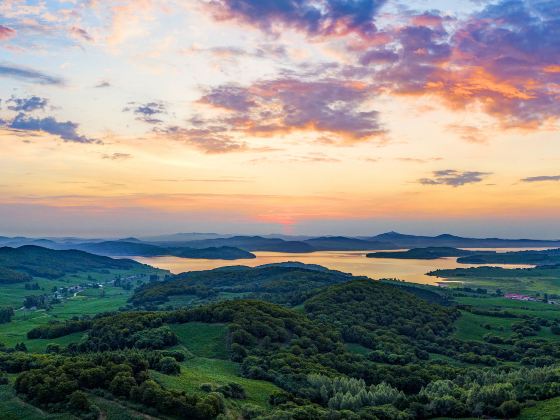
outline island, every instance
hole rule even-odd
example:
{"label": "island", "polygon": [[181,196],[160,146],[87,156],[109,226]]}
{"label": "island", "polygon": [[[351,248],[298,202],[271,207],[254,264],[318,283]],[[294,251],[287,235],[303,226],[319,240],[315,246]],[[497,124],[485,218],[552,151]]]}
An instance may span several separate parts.
{"label": "island", "polygon": [[496,252],[490,251],[472,251],[450,247],[427,247],[423,248],[415,248],[405,251],[390,251],[367,253],[366,258],[378,258],[401,259],[411,259],[430,260],[448,257],[463,257],[475,255],[480,255],[493,254]]}

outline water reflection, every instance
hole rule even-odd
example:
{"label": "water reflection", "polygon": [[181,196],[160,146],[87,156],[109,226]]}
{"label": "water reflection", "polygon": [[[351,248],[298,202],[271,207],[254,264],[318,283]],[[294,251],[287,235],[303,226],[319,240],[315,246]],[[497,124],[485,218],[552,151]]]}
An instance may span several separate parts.
{"label": "water reflection", "polygon": [[[440,279],[426,275],[427,272],[438,269],[448,269],[473,267],[477,265],[457,264],[457,258],[445,258],[434,260],[422,260],[374,259],[366,258],[366,253],[375,251],[321,251],[307,254],[295,254],[272,252],[253,252],[258,258],[246,260],[226,261],[219,260],[189,259],[169,256],[161,257],[135,257],[134,259],[142,263],[169,270],[173,273],[204,270],[233,265],[243,265],[253,267],[258,265],[291,261],[297,261],[309,264],[316,264],[356,275],[364,275],[375,279],[382,278],[397,278],[406,281],[427,284],[436,284]],[[504,265],[501,267],[512,268],[526,268],[532,266],[522,265]],[[520,249],[502,249],[497,248],[484,250],[494,250],[499,252],[524,250]]]}

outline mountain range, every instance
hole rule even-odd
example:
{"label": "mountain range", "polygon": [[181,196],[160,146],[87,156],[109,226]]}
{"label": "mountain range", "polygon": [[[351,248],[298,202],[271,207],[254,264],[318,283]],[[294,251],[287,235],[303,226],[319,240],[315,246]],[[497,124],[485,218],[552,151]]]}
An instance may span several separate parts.
{"label": "mountain range", "polygon": [[58,250],[74,249],[107,256],[176,256],[186,258],[197,258],[230,260],[255,258],[254,252],[258,251],[292,253],[296,254],[320,251],[367,251],[407,249],[425,247],[482,248],[547,248],[560,247],[560,240],[481,238],[469,238],[445,234],[434,236],[422,236],[403,234],[395,232],[389,232],[378,235],[358,237],[334,236],[307,237],[303,236],[272,235],[258,236],[234,235],[224,235],[213,233],[181,233],[141,238],[129,237],[115,240],[101,239],[87,239],[71,237],[63,238],[36,238],[0,236],[0,246],[16,247],[32,245]]}

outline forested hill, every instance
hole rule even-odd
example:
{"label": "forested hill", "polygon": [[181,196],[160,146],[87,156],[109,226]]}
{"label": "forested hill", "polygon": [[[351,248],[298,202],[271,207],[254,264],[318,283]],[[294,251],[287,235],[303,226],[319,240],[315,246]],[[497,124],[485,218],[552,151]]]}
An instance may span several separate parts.
{"label": "forested hill", "polygon": [[[560,344],[524,338],[539,327],[534,320],[518,317],[515,329],[520,332],[509,339],[489,335],[488,341],[466,341],[453,336],[454,323],[460,315],[458,310],[429,303],[392,285],[360,279],[321,288],[304,304],[304,311],[257,300],[242,299],[230,300],[172,311],[128,312],[101,315],[93,318],[46,324],[29,331],[28,339],[46,339],[84,332],[82,339],[47,355],[0,351],[0,368],[18,376],[14,386],[19,395],[27,401],[46,410],[70,411],[82,415],[97,409],[88,400],[100,395],[134,407],[157,418],[230,419],[264,420],[281,419],[372,419],[401,420],[474,417],[513,418],[532,400],[550,399],[560,395],[560,370],[551,364],[560,358]],[[221,359],[197,358],[187,350],[211,352],[218,345]],[[268,393],[258,407],[245,400],[257,390]],[[233,382],[219,386],[224,365],[230,366],[227,375],[238,372]],[[214,339],[212,331],[222,331]]]}
{"label": "forested hill", "polygon": [[416,259],[429,260],[447,257],[459,257],[468,256],[476,254],[485,254],[485,251],[472,251],[449,247],[427,247],[423,248],[414,248],[406,251],[384,252],[379,252],[369,253],[365,256],[369,258],[381,258],[404,259]]}
{"label": "forested hill", "polygon": [[324,286],[345,282],[352,277],[348,274],[323,268],[318,266],[293,263],[265,265],[253,268],[242,266],[225,267],[212,270],[187,272],[176,276],[168,281],[147,284],[137,289],[130,301],[135,305],[147,305],[167,302],[170,297],[185,296],[191,296],[203,301],[219,298],[221,294],[226,293],[243,297],[247,296],[285,304],[296,305],[303,302],[310,294],[314,290]]}
{"label": "forested hill", "polygon": [[142,266],[142,264],[126,259],[114,259],[102,256],[90,254],[86,252],[74,250],[54,250],[31,245],[17,248],[4,247],[0,248],[0,268],[22,273],[33,276],[48,278],[58,278],[70,273],[81,271],[104,269],[129,269]]}
{"label": "forested hill", "polygon": [[360,344],[374,351],[379,360],[396,362],[398,360],[412,361],[423,355],[426,359],[429,348],[418,343],[432,342],[438,337],[445,337],[451,332],[453,322],[459,315],[457,310],[430,303],[396,286],[368,280],[356,280],[351,282],[323,289],[305,302],[305,311],[311,319],[319,320],[335,327],[340,333],[345,341]]}
{"label": "forested hill", "polygon": [[499,253],[490,253],[484,254],[476,253],[469,256],[463,256],[457,260],[459,263],[470,264],[513,264],[544,265],[556,265],[560,264],[560,249],[548,249],[550,250],[534,251],[523,251]]}

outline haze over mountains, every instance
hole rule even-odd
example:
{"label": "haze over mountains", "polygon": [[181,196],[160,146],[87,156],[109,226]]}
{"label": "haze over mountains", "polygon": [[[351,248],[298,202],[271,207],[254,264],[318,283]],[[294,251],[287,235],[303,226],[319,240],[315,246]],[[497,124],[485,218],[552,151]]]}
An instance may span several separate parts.
{"label": "haze over mountains", "polygon": [[319,251],[358,251],[406,249],[424,247],[487,248],[517,248],[560,247],[560,241],[528,239],[468,238],[445,234],[434,236],[424,236],[410,235],[392,232],[369,237],[355,237],[333,236],[312,237],[279,235],[254,236],[234,235],[224,235],[213,233],[181,233],[143,238],[130,237],[121,239],[88,239],[71,237],[55,238],[0,237],[0,246],[15,247],[34,245],[57,250],[75,249],[101,255],[114,256],[174,256],[188,258],[221,259],[230,260],[256,258],[252,252],[259,251],[291,253],[309,253]]}

